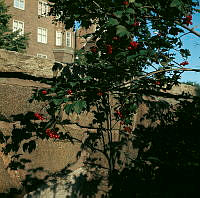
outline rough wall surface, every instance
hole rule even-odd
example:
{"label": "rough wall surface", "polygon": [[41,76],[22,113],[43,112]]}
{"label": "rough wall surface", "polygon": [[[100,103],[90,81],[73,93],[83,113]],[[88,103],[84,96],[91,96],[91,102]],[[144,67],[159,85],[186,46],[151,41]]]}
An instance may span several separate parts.
{"label": "rough wall surface", "polygon": [[[19,53],[0,50],[0,73],[4,75],[0,79],[0,115],[11,122],[1,121],[0,124],[0,130],[5,134],[10,134],[14,123],[12,120],[12,115],[23,114],[29,111],[45,113],[45,103],[34,102],[30,104],[28,100],[31,96],[33,88],[48,88],[49,86],[45,84],[41,84],[39,81],[27,79],[23,79],[15,76],[17,73],[21,74],[25,74],[36,77],[46,77],[50,78],[54,76],[51,70],[53,63],[53,61],[25,55]],[[49,140],[42,141],[38,139],[36,150],[29,154],[24,156],[34,161],[29,164],[27,168],[33,168],[42,167],[50,172],[54,172],[64,168],[66,164],[74,161],[76,157],[77,151],[79,151],[79,145],[73,145],[68,142]],[[24,177],[27,171],[9,171],[5,169],[10,160],[10,156],[4,156],[0,152],[0,193],[12,187],[21,187],[21,181]],[[169,92],[175,94],[180,94],[184,91],[194,94],[194,88],[191,86],[180,85],[179,87],[175,87]],[[67,130],[74,134],[81,139],[83,138],[83,130],[73,125],[67,127]],[[135,117],[135,124],[140,121],[140,119],[146,110],[145,105],[141,105]],[[79,122],[86,125],[90,120],[90,115],[85,114],[79,118]],[[82,163],[82,159],[72,168],[75,169],[81,167]]]}
{"label": "rough wall surface", "polygon": [[22,73],[34,76],[41,77],[49,77],[49,78],[53,77],[53,73],[51,70],[52,67],[54,62],[53,60],[40,58],[33,56],[23,54],[16,52],[9,51],[0,49],[0,72],[22,72]]}
{"label": "rough wall surface", "polygon": [[[19,124],[13,121],[12,115],[24,114],[30,111],[35,112],[45,113],[45,108],[46,104],[37,102],[29,103],[28,101],[31,97],[33,88],[47,88],[50,86],[35,80],[29,80],[28,77],[45,77],[50,78],[54,75],[51,70],[53,63],[51,60],[43,59],[14,52],[0,50],[0,119],[0,130],[6,135],[10,135],[14,125]],[[42,167],[51,173],[58,171],[63,168],[69,163],[75,162],[76,154],[79,149],[79,145],[73,145],[69,142],[57,141],[51,140],[37,140],[37,149],[30,154],[25,154],[24,157],[32,160],[32,163],[27,165],[27,169]],[[25,178],[26,170],[10,171],[6,169],[7,166],[10,161],[11,154],[6,156],[0,152],[0,193],[4,192],[10,188],[19,188],[21,185],[21,181]],[[76,135],[81,139],[83,134],[76,126],[70,125],[72,126],[68,126],[67,130]],[[81,159],[75,166],[71,169],[75,169],[81,166]],[[46,174],[41,172],[39,176],[45,175]],[[24,74],[29,76],[23,79]],[[0,151],[3,146],[4,145],[0,145]]]}

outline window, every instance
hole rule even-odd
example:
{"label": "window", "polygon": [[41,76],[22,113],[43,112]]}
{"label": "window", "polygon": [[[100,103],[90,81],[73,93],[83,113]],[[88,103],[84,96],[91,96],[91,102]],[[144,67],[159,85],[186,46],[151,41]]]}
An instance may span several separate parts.
{"label": "window", "polygon": [[66,45],[67,47],[71,47],[71,32],[66,32]]}
{"label": "window", "polygon": [[46,45],[47,41],[47,30],[48,29],[39,27],[38,30],[37,41],[41,43],[45,43]]}
{"label": "window", "polygon": [[13,32],[18,31],[19,31],[19,35],[23,35],[24,33],[24,22],[15,20],[13,20]]}
{"label": "window", "polygon": [[14,0],[14,7],[20,9],[24,10],[25,8],[25,0]]}
{"label": "window", "polygon": [[38,53],[37,56],[37,57],[42,58],[46,58],[47,60],[47,55],[42,54]]}
{"label": "window", "polygon": [[56,46],[61,46],[62,44],[62,32],[60,31],[56,31]]}
{"label": "window", "polygon": [[48,12],[48,4],[46,2],[42,1],[38,1],[38,15],[41,16],[47,16]]}

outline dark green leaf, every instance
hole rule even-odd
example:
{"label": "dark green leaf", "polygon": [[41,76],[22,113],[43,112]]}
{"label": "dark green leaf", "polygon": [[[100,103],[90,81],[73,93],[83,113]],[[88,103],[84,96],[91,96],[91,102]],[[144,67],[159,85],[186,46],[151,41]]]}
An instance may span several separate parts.
{"label": "dark green leaf", "polygon": [[121,25],[119,25],[115,28],[117,28],[116,33],[117,35],[121,37],[125,36],[129,36],[130,34],[130,33],[125,26]]}
{"label": "dark green leaf", "polygon": [[109,25],[110,26],[114,26],[119,24],[118,20],[113,18],[109,18],[108,26]]}
{"label": "dark green leaf", "polygon": [[117,11],[113,13],[115,17],[116,16],[117,18],[121,18],[123,13],[123,11]]}
{"label": "dark green leaf", "polygon": [[53,99],[53,103],[57,106],[61,104],[63,101],[63,99]]}
{"label": "dark green leaf", "polygon": [[84,101],[76,101],[74,104],[74,112],[77,112],[75,113],[80,114],[85,107],[86,109],[86,102]]}
{"label": "dark green leaf", "polygon": [[170,5],[170,7],[178,7],[183,3],[179,0],[173,0]]}
{"label": "dark green leaf", "polygon": [[73,109],[73,104],[66,104],[64,108],[66,113],[68,114],[73,113],[74,107]]}

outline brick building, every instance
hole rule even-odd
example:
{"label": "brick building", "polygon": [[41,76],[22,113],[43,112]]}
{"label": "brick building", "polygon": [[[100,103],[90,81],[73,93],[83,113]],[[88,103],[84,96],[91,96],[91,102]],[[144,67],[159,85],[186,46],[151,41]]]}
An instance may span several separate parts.
{"label": "brick building", "polygon": [[27,54],[40,57],[56,60],[62,62],[73,62],[74,58],[74,51],[76,43],[75,42],[75,32],[71,29],[66,31],[62,23],[52,24],[53,17],[47,16],[47,11],[48,13],[49,8],[47,4],[47,0],[5,0],[5,4],[9,6],[9,13],[13,16],[10,22],[10,25],[13,31],[20,30],[20,34],[30,33],[29,38],[29,45],[27,50]]}

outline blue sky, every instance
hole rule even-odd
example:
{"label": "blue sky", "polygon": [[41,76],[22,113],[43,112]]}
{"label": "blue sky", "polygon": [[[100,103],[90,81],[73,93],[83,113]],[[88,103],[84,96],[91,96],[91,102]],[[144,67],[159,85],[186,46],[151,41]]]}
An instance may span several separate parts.
{"label": "blue sky", "polygon": [[[200,37],[197,36],[193,34],[188,34],[183,37],[184,48],[190,49],[191,55],[188,59],[189,65],[187,65],[187,68],[193,68],[200,69]],[[190,81],[200,83],[200,72],[189,72],[187,71],[182,74],[181,82],[185,82]],[[200,32],[200,13],[195,13],[197,14],[193,15],[193,21],[192,19],[193,25],[190,25],[190,27],[199,32]],[[177,62],[179,62],[178,60]],[[187,33],[187,30],[186,31]]]}

